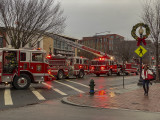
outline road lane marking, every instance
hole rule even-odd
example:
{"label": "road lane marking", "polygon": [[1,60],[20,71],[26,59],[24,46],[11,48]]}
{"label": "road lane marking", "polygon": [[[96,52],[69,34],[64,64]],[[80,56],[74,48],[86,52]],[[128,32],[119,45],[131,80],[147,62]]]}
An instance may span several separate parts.
{"label": "road lane marking", "polygon": [[5,89],[4,98],[5,105],[13,105],[12,96],[11,98],[11,93],[10,89]]}
{"label": "road lane marking", "polygon": [[42,82],[42,84],[50,88],[52,88],[54,87],[46,83]]}
{"label": "road lane marking", "polygon": [[58,89],[57,89],[52,86],[48,84],[43,82],[42,84],[43,84],[55,91],[62,95],[67,95],[67,94],[63,92]]}
{"label": "road lane marking", "polygon": [[84,84],[76,82],[69,80],[65,80],[72,83],[78,84],[85,87],[90,88],[90,87]]}
{"label": "road lane marking", "polygon": [[[72,83],[78,84],[85,87],[90,88],[89,84],[88,86],[84,84],[76,82],[69,80],[65,80]],[[97,90],[99,89],[94,89]]]}
{"label": "road lane marking", "polygon": [[52,89],[62,95],[67,95],[67,94],[59,90],[59,89],[54,88]]}
{"label": "road lane marking", "polygon": [[40,100],[46,100],[41,94],[32,87],[30,87],[30,89],[35,96]]}
{"label": "road lane marking", "polygon": [[84,93],[84,91],[78,89],[70,85],[60,82],[55,80],[55,82],[59,83],[60,84],[64,85],[70,88],[75,90],[76,91],[81,92],[79,93]]}

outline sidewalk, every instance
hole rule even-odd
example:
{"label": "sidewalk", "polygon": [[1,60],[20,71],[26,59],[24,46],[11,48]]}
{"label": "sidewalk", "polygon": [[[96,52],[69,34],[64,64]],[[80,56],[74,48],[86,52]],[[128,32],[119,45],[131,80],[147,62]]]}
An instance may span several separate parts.
{"label": "sidewalk", "polygon": [[63,102],[74,105],[86,107],[91,107],[108,108],[125,109],[138,110],[154,112],[160,112],[160,84],[158,83],[155,84],[151,86],[150,87],[149,95],[148,96],[144,96],[143,88],[142,87],[131,90],[127,92],[124,90],[122,90],[126,92],[117,93],[113,90],[109,91],[106,91],[106,94],[102,95],[97,91],[94,96],[92,96],[88,93],[75,95],[66,97],[62,99],[62,103]]}

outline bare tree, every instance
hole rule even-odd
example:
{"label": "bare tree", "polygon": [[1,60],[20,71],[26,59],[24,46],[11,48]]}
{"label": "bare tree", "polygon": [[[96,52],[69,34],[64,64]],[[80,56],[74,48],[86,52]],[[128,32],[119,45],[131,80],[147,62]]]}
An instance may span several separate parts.
{"label": "bare tree", "polygon": [[115,43],[114,48],[114,54],[117,58],[118,59],[120,60],[129,62],[133,57],[134,55],[134,44],[132,44],[132,41],[126,41],[122,40],[124,41],[119,41]]}
{"label": "bare tree", "polygon": [[142,18],[145,23],[149,25],[151,31],[151,35],[150,35],[155,47],[156,59],[156,81],[159,81],[158,64],[159,64],[159,54],[158,49],[159,45],[158,42],[159,44],[160,30],[160,1],[158,0],[150,0],[148,1],[146,0],[143,6],[143,9]]}
{"label": "bare tree", "polygon": [[32,42],[32,46],[34,46],[38,40],[40,38],[47,33],[51,33],[58,34],[62,33],[65,27],[65,17],[62,16],[63,12],[63,10],[61,10],[60,4],[59,2],[55,2],[55,0],[0,0],[0,24],[1,28],[0,31],[6,41],[7,44],[10,44],[9,40],[6,38],[6,34],[7,34],[11,42],[13,47],[17,49],[24,46],[29,43]]}

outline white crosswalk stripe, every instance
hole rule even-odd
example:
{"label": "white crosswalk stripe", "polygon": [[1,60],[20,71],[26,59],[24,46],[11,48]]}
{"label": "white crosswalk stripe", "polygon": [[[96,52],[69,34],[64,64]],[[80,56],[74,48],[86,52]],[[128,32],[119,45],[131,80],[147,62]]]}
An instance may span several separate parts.
{"label": "white crosswalk stripe", "polygon": [[6,90],[5,88],[4,97],[4,104],[7,105],[13,105],[12,97],[11,96],[11,92],[9,88],[7,88]]}
{"label": "white crosswalk stripe", "polygon": [[70,85],[60,82],[55,80],[55,82],[59,83],[60,84],[64,85],[78,92],[83,93],[85,92],[83,91],[78,89]]}
{"label": "white crosswalk stripe", "polygon": [[55,88],[52,89],[62,95],[67,95],[67,94]]}
{"label": "white crosswalk stripe", "polygon": [[46,100],[39,92],[34,89],[36,88],[30,87],[30,89],[35,96],[40,100]]}
{"label": "white crosswalk stripe", "polygon": [[62,95],[67,95],[67,94],[63,92],[58,89],[57,89],[52,86],[48,84],[43,82],[42,84],[46,85],[47,87],[51,88],[55,91]]}
{"label": "white crosswalk stripe", "polygon": [[[84,84],[77,82],[69,80],[66,80],[66,81],[80,85],[85,87],[90,88],[88,84],[88,86]],[[99,89],[94,89],[97,90]]]}
{"label": "white crosswalk stripe", "polygon": [[85,87],[89,88],[90,87],[86,85],[81,83],[76,82],[69,80],[65,80],[72,83],[78,84]]}

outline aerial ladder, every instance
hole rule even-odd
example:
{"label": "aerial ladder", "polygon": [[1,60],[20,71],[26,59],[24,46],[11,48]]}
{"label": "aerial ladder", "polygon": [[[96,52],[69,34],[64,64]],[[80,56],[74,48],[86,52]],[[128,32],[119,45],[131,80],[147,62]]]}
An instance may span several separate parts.
{"label": "aerial ladder", "polygon": [[69,40],[65,37],[60,35],[54,34],[53,34],[49,36],[52,37],[54,39],[58,39],[60,41],[68,43],[67,44],[79,49],[82,50],[89,52],[99,57],[104,57],[102,56],[108,57],[109,60],[111,57],[114,57],[110,55],[100,51],[94,49],[84,45],[80,44],[77,42],[76,42]]}

